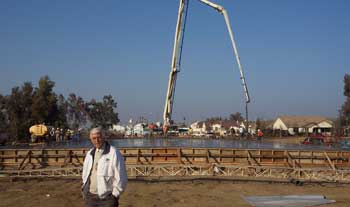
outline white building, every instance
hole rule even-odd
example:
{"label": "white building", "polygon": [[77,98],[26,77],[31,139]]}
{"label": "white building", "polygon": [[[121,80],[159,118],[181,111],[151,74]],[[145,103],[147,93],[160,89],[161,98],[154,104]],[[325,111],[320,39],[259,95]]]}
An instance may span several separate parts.
{"label": "white building", "polygon": [[197,136],[204,136],[207,132],[207,128],[205,122],[201,122],[197,121],[197,122],[192,123],[190,126],[192,134],[192,135]]}
{"label": "white building", "polygon": [[238,129],[243,128],[245,128],[244,124],[235,121],[225,120],[217,120],[213,121],[197,122],[191,124],[192,134],[195,136],[205,135],[207,133],[213,133],[217,135],[223,136],[228,135],[238,135],[240,130]]}
{"label": "white building", "polygon": [[133,126],[133,135],[138,136],[142,136],[149,135],[150,133],[149,129],[148,128],[146,123],[139,123]]}
{"label": "white building", "polygon": [[273,130],[287,131],[289,135],[294,135],[300,133],[309,133],[326,134],[330,134],[334,124],[333,123],[332,121],[324,117],[318,116],[279,116],[273,124]]}
{"label": "white building", "polygon": [[112,130],[117,132],[120,133],[124,134],[126,131],[126,127],[121,125],[113,125],[112,128]]}

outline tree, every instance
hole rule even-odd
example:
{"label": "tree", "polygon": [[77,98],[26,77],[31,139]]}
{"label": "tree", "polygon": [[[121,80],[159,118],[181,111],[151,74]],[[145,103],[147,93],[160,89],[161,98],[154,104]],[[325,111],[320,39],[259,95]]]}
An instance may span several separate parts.
{"label": "tree", "polygon": [[94,99],[93,99],[88,103],[87,104],[86,110],[88,114],[90,120],[93,125],[100,126],[105,129],[111,128],[113,124],[117,124],[119,122],[118,113],[116,112],[117,104],[111,95],[107,95],[109,96],[104,96],[102,102],[98,102]]}
{"label": "tree", "polygon": [[38,88],[36,88],[33,99],[32,112],[33,117],[36,122],[39,123],[54,124],[54,123],[57,118],[59,113],[57,105],[57,97],[53,90],[55,84],[54,82],[50,80],[48,76],[44,76],[39,80],[39,84]]}
{"label": "tree", "polygon": [[7,131],[8,125],[7,115],[6,110],[6,97],[5,97],[0,94],[0,133],[6,131]]}
{"label": "tree", "polygon": [[61,93],[58,97],[57,107],[58,111],[58,114],[56,118],[55,123],[54,122],[55,127],[64,128],[66,128],[68,124],[67,123],[67,112],[68,104],[65,98]]}
{"label": "tree", "polygon": [[347,126],[347,128],[350,124],[350,78],[349,74],[345,74],[344,77],[344,95],[346,98],[345,102],[342,106],[340,112],[340,121],[342,126]]}
{"label": "tree", "polygon": [[230,114],[229,119],[231,121],[239,121],[240,122],[244,120],[244,118],[243,118],[241,113],[239,112],[234,113],[236,114]]}
{"label": "tree", "polygon": [[6,104],[6,109],[8,117],[9,123],[9,130],[12,137],[16,140],[22,139],[29,138],[29,127],[35,122],[32,118],[32,113],[31,109],[33,102],[32,103],[33,93],[33,88],[31,82],[25,82],[22,87],[16,87],[12,88],[11,95],[7,97]]}
{"label": "tree", "polygon": [[222,121],[223,120],[222,117],[218,116],[219,117],[211,117],[206,119],[206,121],[211,122],[218,121]]}
{"label": "tree", "polygon": [[263,125],[261,120],[262,119],[258,118],[256,120],[256,129],[261,129],[262,131],[262,125]]}
{"label": "tree", "polygon": [[11,94],[8,98],[7,102],[6,103],[6,107],[9,118],[9,122],[10,124],[9,129],[11,136],[15,139],[17,139],[19,135],[18,125],[20,124],[21,120],[20,114],[22,113],[20,101],[21,99],[20,91],[19,87],[16,87],[12,88]]}
{"label": "tree", "polygon": [[67,111],[68,123],[71,129],[77,129],[81,126],[85,124],[86,124],[87,120],[86,106],[85,102],[82,97],[78,97],[73,93],[71,93],[68,98],[67,101]]}
{"label": "tree", "polygon": [[344,96],[345,96],[349,98],[350,96],[350,76],[349,74],[345,74],[344,77]]}
{"label": "tree", "polygon": [[29,82],[25,82],[22,87],[22,108],[23,112],[22,116],[23,122],[23,128],[27,129],[24,131],[26,131],[25,135],[28,135],[28,129],[33,123],[34,125],[34,121],[32,118],[32,113],[31,109],[33,102],[33,87],[31,83]]}
{"label": "tree", "polygon": [[111,95],[106,96],[99,102],[93,99],[87,103],[80,97],[72,93],[67,99],[61,94],[58,97],[53,91],[55,84],[47,75],[39,79],[38,86],[34,89],[30,82],[25,82],[22,86],[13,87],[10,95],[4,96],[0,94],[0,132],[9,132],[11,137],[16,140],[26,138],[30,138],[29,129],[32,125],[43,123],[57,127],[64,128],[68,126],[73,129],[77,129],[80,127],[85,125],[88,119],[92,124],[101,126],[106,129],[119,122],[117,110],[117,104]]}

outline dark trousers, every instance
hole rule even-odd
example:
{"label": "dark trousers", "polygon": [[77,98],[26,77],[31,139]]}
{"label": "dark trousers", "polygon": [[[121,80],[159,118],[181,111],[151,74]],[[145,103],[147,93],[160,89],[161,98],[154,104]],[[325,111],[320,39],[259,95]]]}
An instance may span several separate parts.
{"label": "dark trousers", "polygon": [[105,198],[101,199],[96,195],[94,194],[88,193],[86,197],[85,203],[86,207],[118,207],[119,205],[119,198],[117,198],[115,197],[111,194]]}

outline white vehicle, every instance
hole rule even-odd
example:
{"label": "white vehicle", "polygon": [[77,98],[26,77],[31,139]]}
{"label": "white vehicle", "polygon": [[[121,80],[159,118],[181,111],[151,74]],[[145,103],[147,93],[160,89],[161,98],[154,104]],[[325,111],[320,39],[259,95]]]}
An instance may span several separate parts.
{"label": "white vehicle", "polygon": [[195,132],[192,132],[192,136],[195,137],[204,137],[206,134],[202,132],[197,131],[193,131]]}

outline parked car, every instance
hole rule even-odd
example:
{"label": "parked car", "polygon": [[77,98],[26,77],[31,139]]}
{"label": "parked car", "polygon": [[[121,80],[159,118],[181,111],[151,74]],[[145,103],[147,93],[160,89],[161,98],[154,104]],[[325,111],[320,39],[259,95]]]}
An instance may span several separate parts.
{"label": "parked car", "polygon": [[302,144],[307,145],[320,145],[324,144],[324,142],[323,138],[309,137],[305,138],[302,142]]}
{"label": "parked car", "polygon": [[207,132],[205,135],[205,137],[210,138],[216,138],[216,135],[212,132]]}
{"label": "parked car", "polygon": [[302,144],[307,145],[334,145],[335,143],[334,139],[331,137],[323,137],[319,136],[321,137],[308,137],[303,140],[305,141],[302,141]]}

